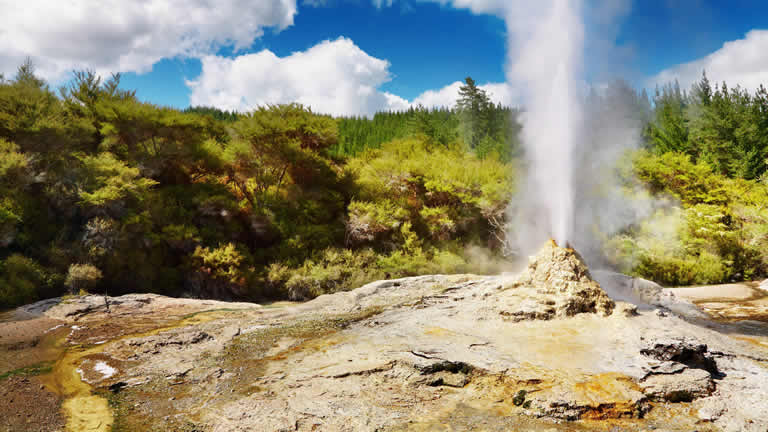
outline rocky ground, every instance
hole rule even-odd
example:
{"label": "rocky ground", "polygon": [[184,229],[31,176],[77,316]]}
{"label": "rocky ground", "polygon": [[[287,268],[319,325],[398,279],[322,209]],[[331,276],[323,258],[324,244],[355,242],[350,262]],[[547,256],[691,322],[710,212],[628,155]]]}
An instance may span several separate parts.
{"label": "rocky ground", "polygon": [[[109,312],[102,297],[91,296],[27,308],[28,313],[43,313],[49,324],[60,323],[58,345],[39,340],[61,349],[49,372],[39,376],[38,390],[51,394],[70,430],[283,431],[446,431],[569,430],[768,431],[768,335],[760,323],[717,322],[706,318],[688,299],[654,284],[604,272],[595,276],[617,298],[632,300],[641,306],[611,299],[574,251],[548,244],[521,274],[496,276],[429,276],[377,282],[347,293],[329,294],[307,303],[264,306],[170,299],[157,296],[126,296],[110,300]],[[6,380],[0,392],[20,385]],[[14,379],[32,379],[20,373]]]}
{"label": "rocky ground", "polygon": [[768,323],[768,281],[761,284],[757,283],[733,284],[699,287],[673,288],[665,290],[681,298],[687,299],[694,303],[705,312],[719,320],[732,322],[741,321],[756,321]]}

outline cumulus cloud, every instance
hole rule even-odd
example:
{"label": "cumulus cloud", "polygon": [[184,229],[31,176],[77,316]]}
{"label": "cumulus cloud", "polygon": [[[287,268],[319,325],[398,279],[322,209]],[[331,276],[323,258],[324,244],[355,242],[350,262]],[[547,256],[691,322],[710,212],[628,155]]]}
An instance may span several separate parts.
{"label": "cumulus cloud", "polygon": [[[192,91],[190,98],[191,105],[214,106],[225,109],[247,111],[261,105],[297,102],[310,107],[317,112],[335,115],[371,115],[378,111],[391,110],[405,110],[412,106],[421,105],[427,107],[454,106],[461,82],[456,82],[438,90],[427,91],[411,102],[399,96],[383,91],[379,88],[391,79],[389,62],[369,55],[348,38],[341,38],[322,42],[302,52],[297,52],[285,57],[279,57],[269,50],[229,58],[217,56],[202,57],[202,73],[196,80],[186,82]],[[481,87],[487,91],[494,102],[509,104],[512,100],[512,93],[506,84],[488,84]]]}
{"label": "cumulus cloud", "polygon": [[100,73],[115,72],[147,72],[160,59],[174,57],[198,57],[212,52],[222,46],[231,46],[238,50],[247,47],[268,28],[280,30],[290,26],[297,11],[296,0],[231,0],[216,2],[205,0],[146,0],[136,1],[106,0],[98,2],[87,0],[0,0],[0,72],[9,76],[26,57],[32,57],[38,68],[38,74],[50,80],[59,80],[73,69],[91,68]]}
{"label": "cumulus cloud", "polygon": [[391,79],[388,61],[370,56],[346,37],[331,41],[324,41],[302,52],[297,52],[285,57],[279,57],[269,50],[228,58],[217,56],[202,57],[202,73],[197,80],[187,82],[192,90],[190,101],[192,105],[208,105],[244,111],[260,105],[296,102],[309,106],[317,112],[339,115],[346,114],[370,114],[382,109],[405,109],[409,105],[406,100],[395,95],[380,91],[379,87]]}
{"label": "cumulus cloud", "polygon": [[768,50],[768,30],[752,30],[743,39],[727,42],[718,50],[700,59],[664,70],[649,80],[648,85],[652,87],[658,84],[668,83],[677,79],[683,88],[688,88],[696,81],[700,79],[704,69],[711,81],[716,82],[726,81],[730,85],[734,86],[738,84],[748,89],[755,89],[761,84],[768,84],[768,58],[765,54]]}

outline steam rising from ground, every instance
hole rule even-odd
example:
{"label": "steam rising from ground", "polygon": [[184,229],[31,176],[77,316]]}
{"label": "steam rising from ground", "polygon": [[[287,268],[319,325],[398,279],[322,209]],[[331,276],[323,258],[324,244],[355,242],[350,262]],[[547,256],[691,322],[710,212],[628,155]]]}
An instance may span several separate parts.
{"label": "steam rising from ground", "polygon": [[[561,246],[573,239],[575,202],[574,177],[574,163],[580,135],[580,121],[579,84],[582,71],[583,31],[580,0],[546,0],[537,2],[535,6],[528,2],[523,6],[521,1],[510,7],[507,22],[510,35],[510,64],[508,68],[508,80],[516,86],[522,86],[526,110],[523,116],[523,139],[529,163],[527,180],[521,191],[524,226],[532,226],[532,230],[517,230],[519,244],[542,244],[547,237],[553,237]],[[535,19],[522,20],[517,17],[529,15],[519,13],[521,7],[534,8]]]}
{"label": "steam rising from ground", "polygon": [[650,215],[655,206],[652,200],[632,201],[622,189],[615,169],[619,158],[639,144],[639,133],[645,107],[632,87],[619,81],[590,88],[586,83],[584,68],[585,46],[590,46],[589,61],[604,63],[600,57],[614,55],[610,41],[596,40],[594,35],[615,33],[616,19],[628,12],[628,7],[615,7],[620,1],[585,0],[541,0],[537,2],[509,2],[506,19],[509,35],[509,60],[507,77],[511,87],[521,89],[523,94],[523,137],[526,179],[519,187],[510,210],[511,226],[508,235],[512,248],[523,256],[533,253],[549,238],[553,238],[562,246],[570,244],[577,248],[591,265],[601,265],[602,239]]}

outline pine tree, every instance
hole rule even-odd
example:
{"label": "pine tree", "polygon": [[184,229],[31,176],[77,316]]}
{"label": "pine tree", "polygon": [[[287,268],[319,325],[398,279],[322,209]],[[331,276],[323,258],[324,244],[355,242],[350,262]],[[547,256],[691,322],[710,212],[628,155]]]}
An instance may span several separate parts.
{"label": "pine tree", "polygon": [[459,98],[456,105],[461,121],[462,135],[466,145],[473,149],[477,147],[487,133],[489,122],[489,109],[492,105],[486,91],[478,87],[475,82],[470,76],[465,79],[465,85],[461,86],[459,90]]}

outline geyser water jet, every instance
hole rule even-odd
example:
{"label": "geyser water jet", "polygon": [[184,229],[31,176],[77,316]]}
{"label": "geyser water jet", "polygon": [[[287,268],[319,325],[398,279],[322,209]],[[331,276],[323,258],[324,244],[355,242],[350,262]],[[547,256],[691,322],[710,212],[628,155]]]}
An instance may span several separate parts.
{"label": "geyser water jet", "polygon": [[[550,236],[562,246],[573,240],[575,191],[574,186],[574,156],[578,143],[581,110],[579,93],[584,33],[581,21],[581,0],[541,0],[536,6],[518,5],[511,8],[507,20],[510,33],[510,60],[507,77],[511,85],[522,89],[525,111],[523,115],[523,144],[525,148],[528,175],[520,193],[522,223],[535,219],[539,221],[531,229],[515,230],[519,235],[518,246],[527,251],[539,246]],[[535,7],[538,19],[519,21],[515,17],[518,7]]]}
{"label": "geyser water jet", "polygon": [[[523,115],[523,144],[525,149],[527,177],[516,200],[519,206],[513,214],[513,223],[521,228],[514,231],[517,248],[524,252],[530,252],[551,237],[561,246],[573,241],[576,193],[574,183],[574,162],[579,143],[581,119],[582,64],[584,31],[581,19],[582,2],[578,0],[541,0],[534,5],[528,2],[514,2],[509,8],[507,18],[510,59],[507,76],[512,87],[521,89],[525,111]],[[523,20],[518,16],[531,16],[532,11],[536,18]],[[522,8],[526,8],[526,14],[522,15]]]}
{"label": "geyser water jet", "polygon": [[[509,39],[507,77],[510,87],[518,90],[524,110],[522,138],[525,156],[525,177],[509,210],[510,231],[506,234],[510,247],[520,256],[532,255],[551,237],[559,246],[576,248],[588,264],[598,268],[612,268],[611,261],[603,255],[603,240],[652,213],[656,201],[639,201],[626,196],[615,169],[620,156],[639,145],[641,119],[636,115],[643,110],[633,88],[621,81],[603,81],[597,89],[588,86],[584,71],[585,46],[589,43],[590,75],[596,76],[595,66],[610,50],[616,35],[613,23],[629,11],[630,3],[625,0],[541,0],[537,2],[511,0],[504,4]],[[599,281],[608,294],[618,299],[628,298],[612,278],[604,277]],[[600,72],[604,80],[606,71]]]}

